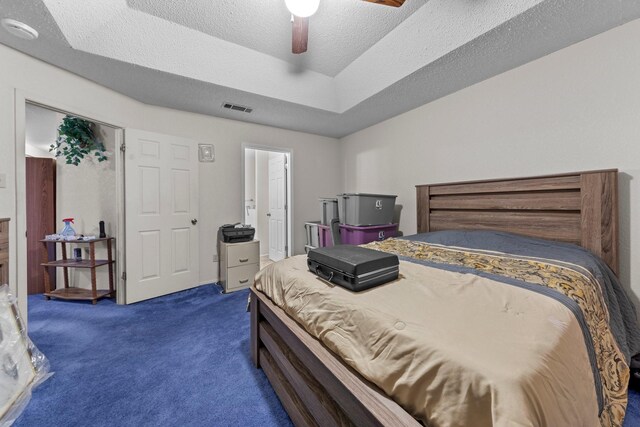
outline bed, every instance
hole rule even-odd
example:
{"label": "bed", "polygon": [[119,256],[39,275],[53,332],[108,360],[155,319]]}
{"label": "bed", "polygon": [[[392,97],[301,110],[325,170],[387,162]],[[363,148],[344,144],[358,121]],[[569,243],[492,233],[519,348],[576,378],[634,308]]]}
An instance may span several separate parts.
{"label": "bed", "polygon": [[[371,244],[376,249],[396,253],[401,257],[401,280],[357,295],[316,281],[305,269],[304,257],[291,257],[260,272],[251,291],[251,353],[255,366],[263,369],[295,425],[409,425],[558,425],[577,420],[580,425],[620,425],[624,416],[629,357],[640,345],[633,309],[614,279],[618,271],[617,170],[607,170],[540,177],[417,186],[418,236]],[[499,351],[486,351],[481,339],[492,333],[510,345]],[[418,321],[444,319],[445,324],[422,330]],[[582,246],[598,256],[581,265],[582,249],[566,243]],[[383,321],[368,315],[384,305]],[[576,283],[576,289],[566,290],[566,283]],[[358,334],[364,345],[351,339]],[[423,282],[428,271],[429,287]],[[529,252],[517,252],[524,246]],[[592,307],[608,307],[604,311]]]}

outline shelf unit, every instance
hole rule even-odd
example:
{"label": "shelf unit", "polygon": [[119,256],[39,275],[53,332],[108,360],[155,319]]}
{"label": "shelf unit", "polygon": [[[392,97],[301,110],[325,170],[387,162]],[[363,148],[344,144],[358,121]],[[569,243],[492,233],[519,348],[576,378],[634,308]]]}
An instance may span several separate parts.
{"label": "shelf unit", "polygon": [[[90,300],[95,305],[97,300],[104,297],[110,297],[115,295],[114,282],[114,269],[113,250],[115,238],[110,237],[87,240],[40,240],[43,244],[43,263],[41,264],[46,270],[44,275],[45,295],[46,299],[55,298],[71,300]],[[91,289],[86,289],[69,286],[69,277],[68,268],[83,268],[91,270]],[[67,256],[67,244],[83,245],[88,244],[89,246],[90,258],[77,261],[73,258],[69,259]],[[96,280],[96,268],[108,265],[109,273],[109,290],[101,290],[97,289]],[[51,290],[51,284],[48,273],[50,268],[63,268],[64,284],[64,288]],[[100,242],[106,242],[108,255],[107,260],[95,259],[95,244]],[[52,244],[61,244],[62,252],[62,259],[58,260],[50,258],[48,248]],[[51,253],[56,253],[56,251],[51,251]]]}

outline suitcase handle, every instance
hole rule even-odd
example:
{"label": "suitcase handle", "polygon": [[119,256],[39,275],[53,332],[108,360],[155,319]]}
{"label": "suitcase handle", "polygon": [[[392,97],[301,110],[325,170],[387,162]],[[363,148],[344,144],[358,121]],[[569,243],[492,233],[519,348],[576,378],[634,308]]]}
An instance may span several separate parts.
{"label": "suitcase handle", "polygon": [[316,266],[315,271],[316,275],[325,280],[331,282],[332,279],[334,275],[334,272],[330,272],[329,276],[328,277],[323,274],[322,273],[319,267],[320,266]]}

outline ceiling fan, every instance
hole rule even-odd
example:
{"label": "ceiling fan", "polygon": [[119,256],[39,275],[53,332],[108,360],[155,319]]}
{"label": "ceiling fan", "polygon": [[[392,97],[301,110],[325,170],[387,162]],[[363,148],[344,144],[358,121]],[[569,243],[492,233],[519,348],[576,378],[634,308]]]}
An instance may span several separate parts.
{"label": "ceiling fan", "polygon": [[[285,0],[285,4],[292,15],[292,53],[296,54],[300,54],[307,51],[309,21],[309,17],[317,11],[320,0]],[[361,0],[364,1],[394,7],[401,7],[406,0]]]}

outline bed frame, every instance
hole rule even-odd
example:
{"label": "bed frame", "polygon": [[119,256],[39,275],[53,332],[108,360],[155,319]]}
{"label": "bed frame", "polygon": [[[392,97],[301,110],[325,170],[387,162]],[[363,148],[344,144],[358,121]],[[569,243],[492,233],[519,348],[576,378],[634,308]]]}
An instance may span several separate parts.
{"label": "bed frame", "polygon": [[506,231],[523,235],[577,244],[589,250],[603,259],[617,276],[619,272],[618,245],[618,208],[617,169],[536,177],[426,185],[417,186],[417,196],[418,232],[460,229],[480,229]]}
{"label": "bed frame", "polygon": [[[506,231],[524,235],[579,244],[598,255],[618,274],[618,213],[617,170],[603,170],[549,176],[492,180],[417,186],[418,232],[454,229],[482,229]],[[270,301],[266,296],[251,288],[251,356],[256,367],[263,369],[295,426],[421,426],[419,422],[375,386],[364,379]]]}

